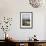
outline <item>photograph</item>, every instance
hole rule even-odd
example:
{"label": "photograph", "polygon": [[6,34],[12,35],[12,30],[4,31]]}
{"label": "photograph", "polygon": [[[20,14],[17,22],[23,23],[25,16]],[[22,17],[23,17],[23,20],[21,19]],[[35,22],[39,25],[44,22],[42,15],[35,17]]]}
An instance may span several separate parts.
{"label": "photograph", "polygon": [[20,28],[22,28],[27,29],[25,28],[29,29],[30,28],[31,29],[33,25],[33,16],[32,12],[20,12]]}

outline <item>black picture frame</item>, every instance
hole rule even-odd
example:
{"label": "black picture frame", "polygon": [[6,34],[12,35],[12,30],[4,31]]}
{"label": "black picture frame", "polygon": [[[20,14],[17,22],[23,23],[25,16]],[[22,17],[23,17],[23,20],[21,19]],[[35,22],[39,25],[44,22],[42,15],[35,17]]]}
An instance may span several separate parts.
{"label": "black picture frame", "polygon": [[33,27],[33,13],[31,12],[20,12],[20,28],[23,29],[32,29]]}

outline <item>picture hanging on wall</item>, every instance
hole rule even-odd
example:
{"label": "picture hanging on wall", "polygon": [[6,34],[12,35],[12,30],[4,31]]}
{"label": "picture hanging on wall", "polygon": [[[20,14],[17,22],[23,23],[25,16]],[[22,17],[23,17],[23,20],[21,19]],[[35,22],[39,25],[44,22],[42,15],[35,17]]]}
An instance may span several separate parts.
{"label": "picture hanging on wall", "polygon": [[33,13],[31,12],[20,12],[20,28],[23,29],[32,29],[33,25]]}

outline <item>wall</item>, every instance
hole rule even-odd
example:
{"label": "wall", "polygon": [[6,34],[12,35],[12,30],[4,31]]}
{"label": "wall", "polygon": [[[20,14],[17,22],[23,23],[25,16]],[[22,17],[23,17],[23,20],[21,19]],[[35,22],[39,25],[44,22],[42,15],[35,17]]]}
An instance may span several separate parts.
{"label": "wall", "polygon": [[[45,7],[35,8],[34,8],[30,5],[28,0],[0,0],[0,18],[5,16],[8,17],[12,17],[13,18],[12,23],[12,25],[10,31],[7,32],[11,34],[9,35],[13,35],[11,36],[15,38],[14,39],[16,38],[16,40],[28,40],[30,36],[31,38],[35,33],[37,35],[37,39],[42,40],[46,40],[45,36],[46,37],[45,35],[46,33],[45,34],[46,30],[46,27],[45,29],[46,25],[44,24],[46,24],[45,20],[46,22],[45,18],[46,19],[45,15],[46,17],[46,13],[44,12],[46,12],[46,8]],[[33,12],[33,28],[31,29],[20,29],[20,12]],[[2,35],[0,38],[1,39],[2,39]],[[2,31],[1,32],[2,34]]]}

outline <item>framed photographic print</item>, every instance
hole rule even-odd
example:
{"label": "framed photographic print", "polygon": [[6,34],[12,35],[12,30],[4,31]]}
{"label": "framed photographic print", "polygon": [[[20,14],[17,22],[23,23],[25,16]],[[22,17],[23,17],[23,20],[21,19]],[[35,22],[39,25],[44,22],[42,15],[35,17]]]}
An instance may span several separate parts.
{"label": "framed photographic print", "polygon": [[20,12],[20,28],[25,29],[32,29],[33,25],[33,13],[31,12]]}

